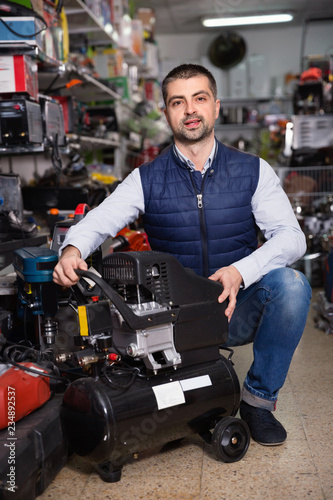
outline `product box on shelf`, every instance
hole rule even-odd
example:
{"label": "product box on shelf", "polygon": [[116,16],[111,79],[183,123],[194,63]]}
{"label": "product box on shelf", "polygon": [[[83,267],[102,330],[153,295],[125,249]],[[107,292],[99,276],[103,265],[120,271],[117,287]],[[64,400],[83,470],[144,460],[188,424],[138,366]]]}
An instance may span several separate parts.
{"label": "product box on shelf", "polygon": [[158,81],[153,79],[148,79],[150,80],[145,80],[144,85],[144,99],[149,102],[154,104],[156,107],[161,101],[161,92],[160,85]]}
{"label": "product box on shelf", "polygon": [[129,11],[129,0],[111,0],[111,15],[112,23],[116,32],[120,35],[121,31],[123,31],[124,25],[123,19],[126,18],[130,20]]}
{"label": "product box on shelf", "polygon": [[151,76],[156,77],[158,76],[159,68],[159,60],[158,47],[155,43],[147,42],[148,41],[144,42],[144,50],[143,63],[147,68],[148,69]]}
{"label": "product box on shelf", "polygon": [[43,0],[30,0],[32,8],[37,14],[43,17],[43,13],[44,9],[43,4]]}
{"label": "product box on shelf", "polygon": [[137,19],[141,20],[143,26],[145,39],[150,39],[148,40],[153,41],[155,37],[155,27],[156,19],[154,10],[150,8],[138,8],[136,12],[136,15]]}
{"label": "product box on shelf", "polygon": [[97,48],[94,53],[94,58],[95,68],[97,72],[101,78],[108,78],[123,75],[123,65],[124,61],[123,52],[121,49],[101,48]]}
{"label": "product box on shelf", "polygon": [[110,0],[101,0],[101,21],[104,27],[105,27],[110,24],[112,24],[111,4]]}
{"label": "product box on shelf", "polygon": [[101,0],[85,0],[84,4],[85,3],[87,7],[96,18],[101,22],[102,14]]}
{"label": "product box on shelf", "polygon": [[36,62],[29,55],[0,55],[0,94],[4,94],[23,93],[27,94],[36,101],[38,100],[38,74]]}
{"label": "product box on shelf", "polygon": [[46,96],[40,95],[41,109],[42,113],[43,125],[44,136],[46,140],[50,145],[54,146],[55,142],[59,146],[63,147],[66,145],[65,128],[64,122],[63,109],[61,104],[50,97]]}
{"label": "product box on shelf", "polygon": [[42,50],[42,33],[46,27],[39,18],[19,16],[17,17],[1,17],[0,28],[0,44],[7,44],[15,45],[19,44],[30,45],[32,48],[37,47]]}
{"label": "product box on shelf", "polygon": [[132,52],[141,58],[143,55],[143,28],[142,21],[138,19],[133,19],[132,22]]}
{"label": "product box on shelf", "polygon": [[127,0],[111,0],[111,9],[113,18],[113,22],[118,23],[119,23],[121,19],[125,14],[129,14],[129,1]]}
{"label": "product box on shelf", "polygon": [[124,15],[120,22],[116,27],[119,36],[119,40],[118,43],[120,47],[126,49],[130,51],[132,48],[132,22],[131,18],[127,15]]}
{"label": "product box on shelf", "polygon": [[43,144],[43,129],[41,109],[40,104],[21,97],[14,97],[10,99],[0,100],[0,139],[1,147],[18,147],[22,146],[30,147]]}
{"label": "product box on shelf", "polygon": [[61,27],[58,22],[58,15],[54,6],[50,5],[45,2],[44,6],[43,17],[45,21],[48,28],[42,32],[42,51],[44,55],[53,60],[59,61],[63,60],[63,31]]}
{"label": "product box on shelf", "polygon": [[128,77],[122,76],[117,76],[119,77],[108,78],[107,81],[111,83],[117,93],[125,100],[130,98],[130,93]]}
{"label": "product box on shelf", "polygon": [[73,133],[76,131],[75,128],[77,125],[77,121],[78,119],[77,114],[76,103],[75,99],[71,96],[54,96],[53,99],[57,101],[61,105],[63,114],[64,124],[64,129],[66,134]]}

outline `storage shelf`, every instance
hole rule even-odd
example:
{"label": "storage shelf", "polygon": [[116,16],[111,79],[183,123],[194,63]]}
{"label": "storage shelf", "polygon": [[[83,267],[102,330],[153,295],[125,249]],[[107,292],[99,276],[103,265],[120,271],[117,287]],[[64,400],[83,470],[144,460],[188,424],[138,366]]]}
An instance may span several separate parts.
{"label": "storage shelf", "polygon": [[261,127],[258,123],[248,124],[244,123],[246,124],[217,124],[215,125],[215,129],[216,131],[220,131],[237,130],[257,130]]}
{"label": "storage shelf", "polygon": [[127,64],[137,66],[140,74],[145,74],[150,70],[142,62],[141,58],[126,48],[120,46],[118,33],[114,29],[111,24],[104,26],[96,16],[91,11],[82,0],[67,0],[64,5],[66,14],[68,18],[69,31],[69,35],[82,34],[86,34],[90,44],[95,46],[113,44],[111,45],[117,46],[123,50],[124,59]]}
{"label": "storage shelf", "polygon": [[43,143],[39,145],[32,145],[8,146],[0,145],[0,155],[7,156],[27,154],[32,154],[41,153],[45,151],[45,147]]}
{"label": "storage shelf", "polygon": [[[68,18],[69,34],[87,34],[90,43],[100,44],[101,43],[117,43],[118,36],[116,32],[112,31],[112,27],[110,23],[106,28],[84,3],[80,0],[67,0],[64,5],[65,11]],[[110,32],[106,29],[110,26]]]}
{"label": "storage shelf", "polygon": [[237,107],[245,105],[253,105],[270,102],[284,102],[288,103],[292,101],[292,96],[269,96],[265,97],[254,97],[232,98],[220,98],[221,103],[221,107],[230,107],[235,106]]}
{"label": "storage shelf", "polygon": [[[120,100],[123,98],[105,83],[88,72],[83,68],[78,68],[70,61],[63,63],[46,59],[40,53],[40,70],[38,74],[40,93],[45,93],[51,95],[73,96],[78,100],[82,102],[96,102],[110,100]],[[67,0],[64,6],[66,14],[68,18],[69,35],[79,33],[87,34],[89,43],[93,45],[107,45],[112,44],[116,46],[118,39],[118,34],[112,31],[111,24],[104,26],[91,11],[82,0]],[[129,64],[136,65],[142,75],[146,70],[139,57],[132,53],[127,49],[123,49],[124,53],[124,60]],[[72,79],[82,80],[82,84],[77,85],[67,88],[66,84]],[[52,88],[54,91],[52,95]]]}
{"label": "storage shelf", "polygon": [[[40,93],[45,92],[50,95],[74,96],[77,100],[84,102],[107,100],[119,100],[123,98],[120,95],[105,84],[88,73],[71,63],[65,64],[53,65],[47,65],[45,69],[41,69],[38,73]],[[68,88],[66,86],[71,79],[75,79],[82,80],[82,84],[75,85]]]}
{"label": "storage shelf", "polygon": [[75,134],[67,134],[68,141],[78,144],[78,148],[79,147],[83,146],[85,149],[94,150],[106,149],[120,147],[119,134],[117,133],[113,133],[113,139],[107,139],[95,137],[81,135]]}

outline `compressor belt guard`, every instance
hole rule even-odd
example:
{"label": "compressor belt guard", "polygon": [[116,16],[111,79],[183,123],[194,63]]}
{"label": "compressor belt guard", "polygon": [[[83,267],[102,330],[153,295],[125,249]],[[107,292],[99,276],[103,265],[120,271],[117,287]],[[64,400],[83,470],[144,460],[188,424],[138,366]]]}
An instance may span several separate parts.
{"label": "compressor belt guard", "polygon": [[[103,278],[86,271],[76,271],[79,275],[94,280],[104,295],[103,305],[105,317],[105,300],[110,303],[110,325],[105,327],[106,333],[93,331],[84,337],[81,344],[90,347],[78,354],[81,367],[90,362],[95,365],[91,372],[93,376],[77,379],[66,389],[61,409],[61,419],[72,450],[95,466],[103,480],[113,482],[120,480],[123,464],[134,454],[198,433],[211,444],[218,458],[226,462],[236,462],[244,456],[249,446],[250,436],[246,423],[235,417],[240,403],[240,389],[238,379],[230,360],[220,355],[220,346],[226,341],[228,325],[224,305],[217,300],[222,290],[221,284],[196,275],[193,271],[184,268],[172,255],[148,251],[110,254],[103,259]],[[89,305],[89,318],[99,317],[98,303]]]}

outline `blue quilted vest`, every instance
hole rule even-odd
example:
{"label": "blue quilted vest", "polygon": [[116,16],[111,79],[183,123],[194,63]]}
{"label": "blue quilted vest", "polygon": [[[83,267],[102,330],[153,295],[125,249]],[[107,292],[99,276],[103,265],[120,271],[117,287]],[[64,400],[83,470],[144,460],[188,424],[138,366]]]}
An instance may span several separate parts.
{"label": "blue quilted vest", "polygon": [[172,254],[186,267],[193,269],[197,274],[208,277],[219,268],[230,265],[253,252],[257,247],[257,233],[251,207],[251,200],[258,184],[259,172],[259,158],[255,156],[224,145],[217,140],[217,149],[213,163],[202,178],[201,172],[193,172],[175,153],[173,146],[166,148],[155,160],[140,167],[140,172],[145,204],[145,213],[142,219],[152,249]]}

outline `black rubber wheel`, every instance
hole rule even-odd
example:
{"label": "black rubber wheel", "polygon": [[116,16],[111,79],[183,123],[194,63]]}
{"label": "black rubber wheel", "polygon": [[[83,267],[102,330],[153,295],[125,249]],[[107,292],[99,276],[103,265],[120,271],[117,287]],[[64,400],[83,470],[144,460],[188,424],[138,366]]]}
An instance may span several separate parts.
{"label": "black rubber wheel", "polygon": [[218,422],[213,430],[212,443],[213,449],[217,457],[221,460],[228,463],[236,462],[242,459],[246,453],[248,449],[250,441],[250,433],[247,424],[243,420],[233,417],[225,417]]}

